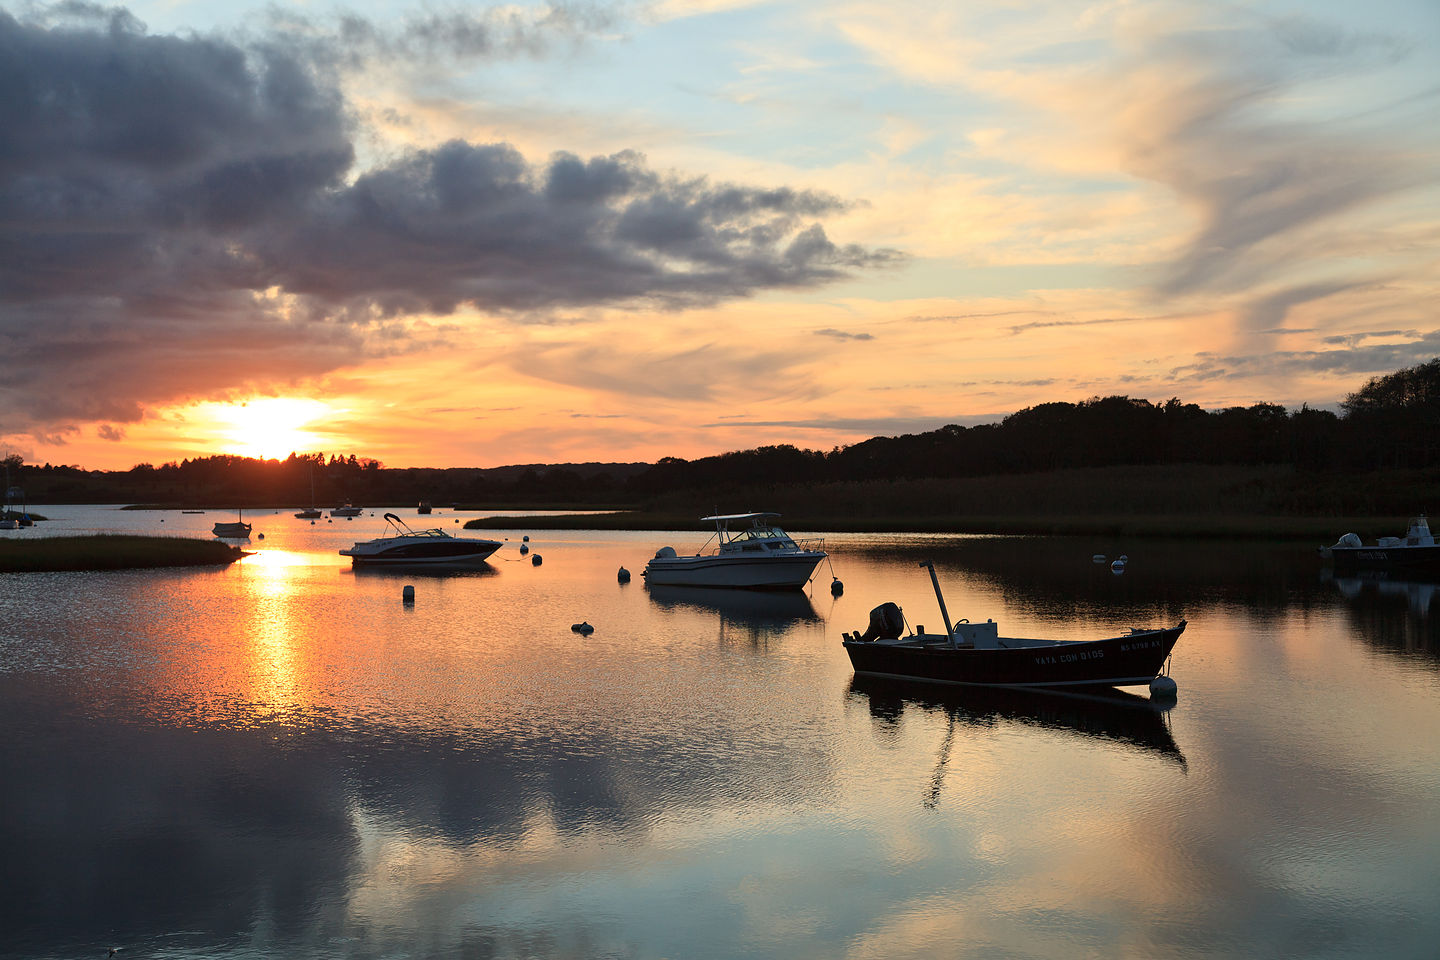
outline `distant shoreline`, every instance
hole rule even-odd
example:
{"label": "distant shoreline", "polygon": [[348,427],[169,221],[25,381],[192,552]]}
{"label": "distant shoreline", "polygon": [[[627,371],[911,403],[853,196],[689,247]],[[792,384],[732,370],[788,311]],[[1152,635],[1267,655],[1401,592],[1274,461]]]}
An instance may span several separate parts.
{"label": "distant shoreline", "polygon": [[[834,517],[798,515],[781,517],[781,524],[791,532],[931,534],[1018,536],[1074,536],[1185,539],[1276,540],[1332,543],[1345,532],[1404,530],[1408,518],[1261,517],[1257,516],[1051,516],[1029,517]],[[519,529],[573,529],[631,531],[705,531],[707,526],[694,517],[636,511],[601,515],[481,517],[465,521],[464,530]]]}

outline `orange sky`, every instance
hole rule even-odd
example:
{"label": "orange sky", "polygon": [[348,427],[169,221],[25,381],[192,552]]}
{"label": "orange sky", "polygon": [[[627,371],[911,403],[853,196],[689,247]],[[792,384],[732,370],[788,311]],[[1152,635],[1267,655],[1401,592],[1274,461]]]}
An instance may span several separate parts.
{"label": "orange sky", "polygon": [[[417,8],[371,2],[355,9],[373,31],[341,33],[331,20],[245,14],[206,3],[138,4],[120,26],[41,7],[0,17],[0,38],[30,52],[27,94],[0,114],[22,148],[0,167],[0,243],[15,252],[0,269],[0,332],[6,336],[0,446],[29,460],[113,469],[217,453],[283,457],[291,451],[367,455],[395,467],[691,457],[779,442],[824,449],[862,439],[991,420],[1032,404],[1116,393],[1216,407],[1261,401],[1331,407],[1371,377],[1435,357],[1440,188],[1435,187],[1440,19],[1426,3],[1395,0],[1362,11],[1320,1],[1300,15],[1263,1],[1232,7],[1166,2],[971,5],[664,3],[645,12],[602,5],[565,15],[522,5],[518,19],[481,7],[461,15],[489,28],[487,45],[467,46],[453,20],[441,31]],[[87,106],[52,116],[58,90]]]}

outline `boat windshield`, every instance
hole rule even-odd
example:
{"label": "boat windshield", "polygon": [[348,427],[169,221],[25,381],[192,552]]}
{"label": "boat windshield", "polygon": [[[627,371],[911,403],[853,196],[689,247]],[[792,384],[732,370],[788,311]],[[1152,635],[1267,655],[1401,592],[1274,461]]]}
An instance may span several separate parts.
{"label": "boat windshield", "polygon": [[790,540],[789,536],[782,530],[776,527],[754,526],[731,534],[728,539],[731,542],[766,540]]}

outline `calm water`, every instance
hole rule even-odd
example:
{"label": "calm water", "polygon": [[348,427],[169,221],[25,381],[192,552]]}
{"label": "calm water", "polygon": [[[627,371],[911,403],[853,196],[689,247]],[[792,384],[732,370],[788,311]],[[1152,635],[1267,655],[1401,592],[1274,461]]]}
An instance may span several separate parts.
{"label": "calm water", "polygon": [[[173,957],[903,958],[908,957],[1434,957],[1440,937],[1440,609],[1433,584],[1327,581],[1307,548],[849,534],[826,538],[845,593],[833,599],[824,565],[809,596],[647,589],[638,573],[657,546],[699,547],[703,533],[534,532],[541,567],[518,555],[520,529],[485,568],[463,575],[353,573],[335,549],[382,532],[376,517],[311,525],[284,514],[254,514],[257,554],[223,570],[0,576],[0,956]],[[935,559],[952,616],[1000,620],[1003,634],[1084,638],[1189,619],[1171,668],[1181,690],[1175,707],[1041,695],[995,696],[856,682],[838,639],[885,599],[900,603],[912,624],[940,623],[922,559]],[[44,506],[46,535],[92,529],[205,534],[221,516]],[[1125,551],[1131,564],[1119,578],[1089,556]],[[457,530],[448,510],[429,521]]]}

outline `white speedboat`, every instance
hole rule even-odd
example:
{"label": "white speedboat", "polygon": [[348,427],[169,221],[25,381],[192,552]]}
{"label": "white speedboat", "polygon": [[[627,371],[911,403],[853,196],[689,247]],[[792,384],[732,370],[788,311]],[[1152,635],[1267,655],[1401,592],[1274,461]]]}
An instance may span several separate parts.
{"label": "white speedboat", "polygon": [[364,507],[358,507],[348,503],[342,506],[334,508],[330,511],[330,517],[341,517],[350,518],[360,516],[363,512]]}
{"label": "white speedboat", "polygon": [[384,518],[394,533],[367,541],[356,542],[352,547],[339,550],[339,555],[351,557],[353,566],[440,564],[456,565],[482,562],[502,546],[501,542],[485,539],[455,537],[438,528],[413,531],[398,517],[392,513],[385,513]]}
{"label": "white speedboat", "polygon": [[[780,515],[775,513],[747,513],[702,517],[703,522],[715,521],[716,533],[699,554],[681,556],[670,546],[662,547],[648,563],[643,574],[649,585],[755,588],[800,588],[809,581],[819,563],[826,558],[822,539],[796,541],[770,521]],[[717,544],[712,552],[704,552],[711,542]]]}

